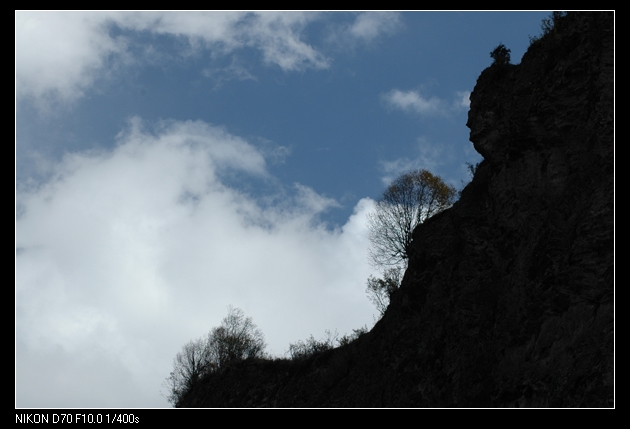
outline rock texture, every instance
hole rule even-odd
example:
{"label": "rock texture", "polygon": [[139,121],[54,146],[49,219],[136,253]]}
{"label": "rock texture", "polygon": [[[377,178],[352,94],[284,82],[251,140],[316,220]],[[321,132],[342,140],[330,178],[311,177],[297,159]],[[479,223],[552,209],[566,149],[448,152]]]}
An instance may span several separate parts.
{"label": "rock texture", "polygon": [[313,356],[305,361],[247,361],[205,377],[178,405],[192,407],[613,407],[614,399],[614,13],[569,13],[542,39],[533,43],[519,65],[493,65],[482,72],[472,95],[468,123],[471,140],[484,159],[457,204],[416,228],[408,271],[384,316],[371,331],[349,345]]}

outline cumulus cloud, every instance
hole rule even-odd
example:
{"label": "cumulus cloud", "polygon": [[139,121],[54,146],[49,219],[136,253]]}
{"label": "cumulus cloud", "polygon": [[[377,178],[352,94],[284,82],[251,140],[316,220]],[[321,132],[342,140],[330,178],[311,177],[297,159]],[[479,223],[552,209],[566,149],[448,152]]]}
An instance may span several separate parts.
{"label": "cumulus cloud", "polygon": [[[16,89],[18,97],[30,97],[40,102],[51,100],[66,102],[76,100],[97,80],[113,69],[113,64],[124,64],[130,61],[130,40],[121,35],[114,37],[111,31],[113,27],[133,31],[170,36],[187,42],[192,53],[208,50],[214,55],[226,55],[238,49],[251,48],[260,51],[264,64],[277,66],[286,71],[302,70],[308,68],[329,68],[330,60],[303,40],[303,31],[309,23],[319,18],[320,14],[296,12],[72,12],[65,11],[47,12],[17,11],[15,17],[16,53]],[[238,76],[248,78],[247,73],[240,69]]]}
{"label": "cumulus cloud", "polygon": [[[365,296],[365,281],[372,271],[367,262],[368,241],[365,232],[365,216],[374,207],[371,199],[360,200],[346,224],[333,231],[318,221],[318,214],[335,206],[336,202],[301,184],[270,199],[276,203],[261,205],[258,200],[227,185],[224,178],[236,174],[260,181],[271,180],[263,154],[245,140],[201,121],[167,121],[150,128],[137,118],[119,135],[115,149],[68,154],[57,166],[48,182],[17,191],[20,213],[16,221],[16,405],[68,407],[168,406],[159,395],[161,384],[172,369],[172,359],[185,343],[201,336],[220,323],[229,304],[242,308],[262,329],[273,353],[282,354],[291,342],[337,328],[341,334],[373,321],[374,310]],[[99,395],[84,395],[94,385],[99,385]],[[154,401],[139,404],[138,398],[153,397]]]}
{"label": "cumulus cloud", "polygon": [[105,23],[108,15],[90,12],[50,12],[16,11],[15,17],[16,57],[16,90],[18,97],[54,97],[64,101],[73,100],[81,96],[84,90],[92,84],[102,70],[108,58],[124,51],[125,47],[121,40],[109,37]]}

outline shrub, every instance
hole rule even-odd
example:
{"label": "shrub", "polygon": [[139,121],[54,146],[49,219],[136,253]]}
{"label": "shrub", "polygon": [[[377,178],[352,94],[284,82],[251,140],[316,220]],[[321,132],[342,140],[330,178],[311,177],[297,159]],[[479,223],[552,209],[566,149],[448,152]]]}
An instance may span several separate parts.
{"label": "shrub", "polygon": [[356,340],[361,336],[368,332],[367,326],[362,327],[357,329],[353,329],[353,333],[349,335],[344,335],[340,338],[337,341],[338,344],[340,348],[341,347],[349,344]]}
{"label": "shrub", "polygon": [[501,42],[490,54],[493,60],[493,65],[497,64],[501,65],[510,63],[510,54],[511,50],[506,48]]}
{"label": "shrub", "polygon": [[561,28],[562,18],[566,17],[566,12],[558,11],[553,11],[548,18],[543,18],[541,25],[542,34],[538,36],[529,36],[530,46],[537,42],[549,34],[553,34],[560,26]]}
{"label": "shrub", "polygon": [[366,292],[370,300],[376,307],[382,317],[389,305],[391,296],[400,286],[402,274],[402,269],[398,267],[386,269],[382,279],[371,276],[368,278]]}
{"label": "shrub", "polygon": [[318,353],[333,349],[337,338],[337,333],[332,334],[330,330],[325,330],[326,336],[321,340],[315,339],[312,334],[306,341],[299,340],[295,343],[290,343],[288,353],[291,359],[296,360],[300,360],[305,359]]}

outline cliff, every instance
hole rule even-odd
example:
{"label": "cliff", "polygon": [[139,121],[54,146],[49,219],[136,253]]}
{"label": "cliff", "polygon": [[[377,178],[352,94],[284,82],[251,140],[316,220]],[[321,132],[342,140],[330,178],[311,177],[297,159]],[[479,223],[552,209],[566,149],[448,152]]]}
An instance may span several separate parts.
{"label": "cliff", "polygon": [[415,230],[408,270],[384,317],[371,330],[352,343],[301,361],[246,361],[207,376],[186,395],[178,406],[199,407],[614,407],[614,13],[569,13],[544,37],[533,43],[519,65],[495,64],[482,72],[472,93],[468,124],[472,143],[484,159],[457,204],[430,219]]}

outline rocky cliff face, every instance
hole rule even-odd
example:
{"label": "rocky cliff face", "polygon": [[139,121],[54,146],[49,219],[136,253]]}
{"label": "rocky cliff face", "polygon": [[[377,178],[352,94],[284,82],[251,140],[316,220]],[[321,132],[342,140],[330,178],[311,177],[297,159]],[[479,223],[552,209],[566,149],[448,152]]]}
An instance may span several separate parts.
{"label": "rocky cliff face", "polygon": [[472,94],[468,124],[475,147],[485,159],[455,205],[416,228],[408,270],[384,317],[371,331],[349,345],[317,355],[306,361],[246,361],[208,377],[188,394],[180,406],[229,407],[614,407],[614,46],[613,13],[571,13],[558,22],[554,30],[531,46],[519,65],[494,65],[483,71]]}

